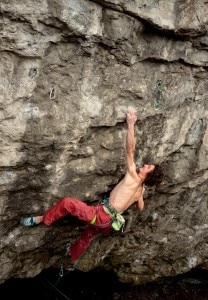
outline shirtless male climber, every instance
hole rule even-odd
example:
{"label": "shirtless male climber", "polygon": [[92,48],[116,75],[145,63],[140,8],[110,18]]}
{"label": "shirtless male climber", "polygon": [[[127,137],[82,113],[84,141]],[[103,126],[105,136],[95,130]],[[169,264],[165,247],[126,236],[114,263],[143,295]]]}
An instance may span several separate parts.
{"label": "shirtless male climber", "polygon": [[42,215],[34,217],[26,217],[21,220],[21,224],[25,226],[33,226],[42,222],[47,226],[48,226],[68,214],[74,216],[88,224],[88,225],[78,240],[67,248],[67,252],[73,261],[76,261],[87,249],[95,237],[101,234],[108,233],[113,228],[117,230],[120,229],[112,225],[118,225],[122,213],[130,207],[133,203],[137,202],[138,208],[139,210],[143,210],[144,206],[143,196],[144,190],[144,185],[149,186],[157,186],[161,183],[163,176],[162,170],[158,164],[144,164],[137,173],[136,166],[134,161],[135,143],[134,126],[137,120],[137,116],[132,108],[130,106],[127,113],[127,126],[126,149],[127,170],[124,177],[114,188],[111,192],[109,198],[105,199],[94,206],[90,206],[80,200],[68,197],[62,198],[53,206]]}

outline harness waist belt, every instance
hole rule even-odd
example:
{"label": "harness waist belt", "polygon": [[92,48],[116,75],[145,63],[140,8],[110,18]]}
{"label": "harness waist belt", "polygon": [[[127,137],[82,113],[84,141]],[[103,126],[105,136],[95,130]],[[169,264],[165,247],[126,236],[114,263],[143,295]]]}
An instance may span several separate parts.
{"label": "harness waist belt", "polygon": [[103,208],[105,212],[111,216],[112,216],[112,215],[109,209],[104,205],[103,204]]}
{"label": "harness waist belt", "polygon": [[118,213],[114,207],[109,203],[109,198],[104,198],[101,202],[101,203],[103,206],[104,211],[108,214],[112,216],[114,218],[116,217]]}
{"label": "harness waist belt", "polygon": [[121,228],[123,232],[123,229],[125,224],[125,220],[121,214],[122,213],[117,212],[117,211],[109,202],[109,198],[104,198],[101,202],[102,205],[105,212],[110,215],[113,220],[111,225],[114,230],[119,231]]}

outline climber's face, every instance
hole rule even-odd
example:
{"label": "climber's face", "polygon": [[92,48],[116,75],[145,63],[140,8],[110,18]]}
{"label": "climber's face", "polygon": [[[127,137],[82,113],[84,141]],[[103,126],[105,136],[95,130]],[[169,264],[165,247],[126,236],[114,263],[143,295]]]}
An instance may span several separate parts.
{"label": "climber's face", "polygon": [[153,164],[145,164],[140,168],[139,169],[139,174],[145,175],[145,176],[149,173],[153,171],[154,171],[155,167],[155,165]]}

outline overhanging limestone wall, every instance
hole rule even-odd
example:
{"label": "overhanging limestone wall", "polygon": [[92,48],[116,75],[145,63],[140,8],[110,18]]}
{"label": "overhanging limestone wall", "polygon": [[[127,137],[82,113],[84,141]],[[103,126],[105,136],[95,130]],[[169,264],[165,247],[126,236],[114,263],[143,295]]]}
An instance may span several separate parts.
{"label": "overhanging limestone wall", "polygon": [[[125,215],[128,221],[124,235],[113,234],[95,241],[82,268],[93,268],[97,266],[114,269],[121,281],[138,283],[150,281],[162,276],[169,276],[185,272],[196,266],[207,267],[207,247],[208,225],[207,214],[208,140],[207,123],[208,71],[207,1],[152,1],[151,5],[146,1],[89,1],[85,0],[17,1],[1,1],[0,66],[0,125],[1,135],[0,224],[1,282],[13,276],[20,277],[34,276],[43,269],[57,264],[63,252],[63,246],[66,241],[75,240],[85,227],[71,219],[70,225],[46,228],[42,226],[31,229],[21,227],[18,222],[23,215],[41,213],[62,196],[69,195],[93,203],[99,200],[102,194],[110,190],[125,172],[125,116],[128,106],[133,106],[140,117],[136,127],[137,147],[136,160],[155,160],[161,163],[165,170],[165,180],[161,189],[156,191],[148,190],[145,195],[145,210],[141,215],[133,206]],[[158,94],[158,79],[162,84]]]}

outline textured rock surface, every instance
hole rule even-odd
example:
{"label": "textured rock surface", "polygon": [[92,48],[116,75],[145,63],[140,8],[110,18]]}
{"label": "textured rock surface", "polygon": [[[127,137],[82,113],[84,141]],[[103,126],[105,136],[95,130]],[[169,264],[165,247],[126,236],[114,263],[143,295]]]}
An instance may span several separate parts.
{"label": "textured rock surface", "polygon": [[[120,235],[114,233],[96,240],[86,256],[82,268],[86,270],[100,266],[106,269],[114,269],[121,281],[138,284],[162,277],[186,272],[196,266],[208,267],[208,226],[207,207],[208,193],[207,189],[208,175],[208,50],[208,3],[204,0],[196,1],[162,0],[152,1],[138,0],[133,1],[41,0],[3,0],[1,4],[0,61],[0,128],[1,132],[0,223],[0,240],[1,282],[11,277],[24,277],[35,276],[44,268],[57,265],[65,242],[76,239],[85,227],[72,221],[66,226],[55,226],[48,228],[41,226],[31,229],[21,227],[18,222],[23,215],[41,213],[63,196],[70,195],[92,203],[98,201],[103,193],[109,191],[125,171],[125,115],[128,106],[134,106],[139,116],[136,129],[137,147],[136,159],[157,160],[165,168],[165,180],[162,187],[156,191],[148,190],[145,195],[146,210],[139,214],[134,206],[125,215],[128,221],[125,233]],[[162,80],[162,95],[158,99],[157,80]]]}

